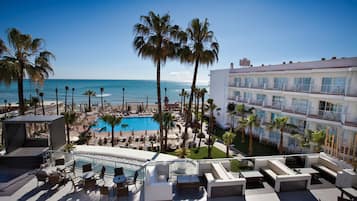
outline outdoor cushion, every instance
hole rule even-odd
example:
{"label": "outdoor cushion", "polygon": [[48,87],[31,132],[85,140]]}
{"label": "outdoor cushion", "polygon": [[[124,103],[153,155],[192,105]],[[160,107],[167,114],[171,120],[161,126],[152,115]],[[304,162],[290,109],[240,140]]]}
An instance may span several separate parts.
{"label": "outdoor cushion", "polygon": [[292,170],[283,163],[281,161],[275,160],[270,160],[269,162],[275,166],[277,168],[280,175],[285,175],[285,174],[289,175],[293,175],[298,174]]}
{"label": "outdoor cushion", "polygon": [[329,159],[324,157],[320,157],[319,160],[319,165],[322,165],[336,172],[340,171],[343,169],[341,168],[333,161]]}
{"label": "outdoor cushion", "polygon": [[267,168],[263,168],[263,171],[269,175],[269,176],[275,180],[277,176],[277,174],[273,171],[272,170]]}
{"label": "outdoor cushion", "polygon": [[218,163],[212,163],[213,171],[214,175],[218,178],[215,179],[220,179],[227,180],[228,178],[228,177],[225,172]]}
{"label": "outdoor cushion", "polygon": [[325,166],[321,165],[320,165],[316,167],[318,167],[318,168],[327,173],[335,177],[337,177],[337,172],[334,171],[330,169]]}

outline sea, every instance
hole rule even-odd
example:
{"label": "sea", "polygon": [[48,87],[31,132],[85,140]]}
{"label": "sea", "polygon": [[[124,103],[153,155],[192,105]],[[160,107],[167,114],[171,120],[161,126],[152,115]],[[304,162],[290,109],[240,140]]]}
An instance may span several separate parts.
{"label": "sea", "polygon": [[[25,99],[29,99],[34,96],[37,96],[36,89],[44,93],[44,101],[56,101],[55,93],[55,89],[58,88],[59,101],[64,101],[65,97],[65,86],[69,87],[67,99],[70,104],[72,97],[72,88],[74,88],[74,102],[77,104],[84,104],[88,102],[88,96],[82,94],[87,90],[92,90],[96,92],[97,97],[91,97],[92,104],[100,104],[100,88],[104,87],[103,98],[105,102],[113,104],[121,104],[123,97],[123,87],[124,89],[124,102],[142,102],[146,103],[147,99],[149,104],[153,104],[157,102],[156,80],[102,80],[66,79],[46,79],[43,84],[36,83],[28,79],[24,80],[24,95]],[[189,91],[192,83],[169,81],[161,81],[162,101],[163,102],[165,95],[165,87],[167,91],[166,95],[169,99],[169,103],[180,102],[181,99],[179,95],[182,89]],[[5,99],[9,103],[18,103],[17,88],[17,83],[16,81],[7,86],[3,83],[0,83],[0,104],[3,104]],[[198,88],[206,88],[208,91],[208,85],[197,85]]]}

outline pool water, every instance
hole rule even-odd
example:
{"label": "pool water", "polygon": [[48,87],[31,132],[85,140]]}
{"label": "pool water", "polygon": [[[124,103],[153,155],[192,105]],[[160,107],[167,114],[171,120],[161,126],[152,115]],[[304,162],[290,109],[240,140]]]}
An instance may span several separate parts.
{"label": "pool water", "polygon": [[[151,117],[124,117],[119,125],[115,126],[114,129],[115,132],[124,131],[122,132],[133,131],[143,131],[145,130],[150,131],[155,130],[159,130],[159,124]],[[101,132],[111,132],[111,126],[100,119],[98,119],[95,126],[92,127],[92,129]]]}

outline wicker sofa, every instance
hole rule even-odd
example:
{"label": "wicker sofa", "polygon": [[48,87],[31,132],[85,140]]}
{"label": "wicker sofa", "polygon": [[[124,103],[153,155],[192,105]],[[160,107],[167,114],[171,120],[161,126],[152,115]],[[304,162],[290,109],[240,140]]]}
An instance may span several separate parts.
{"label": "wicker sofa", "polygon": [[274,188],[276,192],[293,190],[300,189],[308,189],[310,188],[311,180],[311,175],[309,174],[298,174],[294,171],[288,167],[282,162],[279,160],[268,160],[267,162],[267,166],[261,168],[262,173],[268,181]]}
{"label": "wicker sofa", "polygon": [[246,180],[243,178],[239,178],[235,177],[225,169],[225,167],[220,163],[212,163],[211,166],[211,172],[207,173],[204,173],[205,178],[207,182],[207,194],[209,198],[214,197],[230,196],[239,195],[244,195],[246,186]]}

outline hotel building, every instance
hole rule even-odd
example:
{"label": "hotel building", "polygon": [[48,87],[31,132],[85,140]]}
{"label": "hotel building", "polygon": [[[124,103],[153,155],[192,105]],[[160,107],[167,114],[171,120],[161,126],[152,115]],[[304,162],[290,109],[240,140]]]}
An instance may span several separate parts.
{"label": "hotel building", "polygon": [[[221,109],[216,115],[217,121],[222,127],[227,127],[231,117],[227,112],[227,105],[231,102],[238,104],[244,104],[248,107],[254,107],[257,115],[260,121],[260,127],[254,128],[254,135],[260,139],[275,143],[279,143],[280,135],[278,131],[269,131],[265,127],[265,123],[273,121],[275,117],[285,116],[289,117],[289,123],[293,124],[298,127],[298,133],[304,135],[306,129],[313,130],[329,128],[329,133],[335,135],[339,140],[341,148],[350,147],[356,133],[357,135],[357,57],[347,58],[338,58],[334,57],[330,59],[322,59],[318,61],[304,62],[283,62],[282,64],[254,66],[250,65],[249,60],[245,59],[241,60],[239,68],[234,68],[232,63],[230,68],[219,70],[212,70],[210,74],[210,96]],[[284,147],[292,151],[297,151],[298,147],[298,143],[289,130],[284,133]]]}

